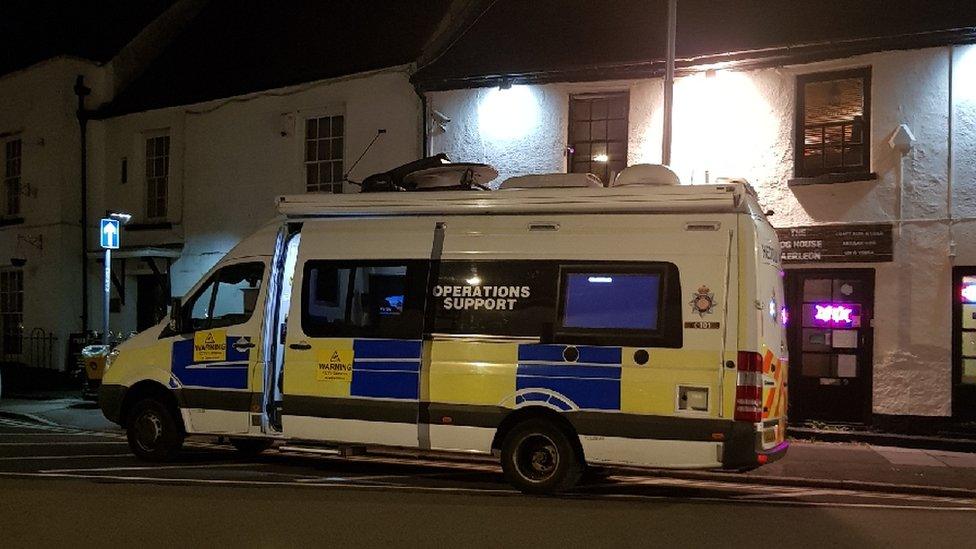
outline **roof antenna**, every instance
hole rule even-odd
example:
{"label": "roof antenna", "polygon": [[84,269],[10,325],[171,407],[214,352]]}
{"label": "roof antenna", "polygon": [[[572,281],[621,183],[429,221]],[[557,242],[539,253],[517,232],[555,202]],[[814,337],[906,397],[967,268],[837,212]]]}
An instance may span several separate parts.
{"label": "roof antenna", "polygon": [[362,153],[353,164],[345,174],[343,178],[345,180],[352,184],[361,185],[360,183],[353,181],[349,180],[348,176],[363,158],[381,135],[386,133],[386,129],[380,128],[374,137],[367,146]]}

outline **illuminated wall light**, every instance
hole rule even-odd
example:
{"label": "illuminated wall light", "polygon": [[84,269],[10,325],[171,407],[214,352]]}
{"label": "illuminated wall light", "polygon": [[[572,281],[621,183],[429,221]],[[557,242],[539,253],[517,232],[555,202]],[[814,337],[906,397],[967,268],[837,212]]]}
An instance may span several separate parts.
{"label": "illuminated wall light", "polygon": [[593,161],[595,162],[599,162],[604,163],[608,162],[609,158],[607,154],[598,154],[593,157]]}
{"label": "illuminated wall light", "polygon": [[612,277],[598,276],[592,276],[588,278],[588,282],[593,283],[612,283],[613,281]]}
{"label": "illuminated wall light", "polygon": [[970,303],[976,303],[976,284],[964,285],[960,293],[961,293],[962,301]]}
{"label": "illuminated wall light", "polygon": [[839,323],[850,324],[854,322],[851,316],[853,309],[840,305],[815,305],[816,310],[815,319],[827,323]]}
{"label": "illuminated wall light", "polygon": [[478,108],[479,131],[484,137],[494,140],[508,140],[522,138],[537,128],[540,108],[535,92],[530,86],[517,85],[507,89],[493,88],[487,90],[481,99]]}

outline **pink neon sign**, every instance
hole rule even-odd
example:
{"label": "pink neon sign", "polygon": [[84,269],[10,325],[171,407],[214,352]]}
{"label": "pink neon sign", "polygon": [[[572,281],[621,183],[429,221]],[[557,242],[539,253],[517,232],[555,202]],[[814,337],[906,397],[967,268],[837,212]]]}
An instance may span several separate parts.
{"label": "pink neon sign", "polygon": [[816,311],[814,317],[817,320],[825,323],[840,324],[851,324],[855,321],[851,317],[854,309],[838,304],[833,304],[829,305],[815,305]]}
{"label": "pink neon sign", "polygon": [[961,292],[962,299],[966,302],[976,302],[976,284],[964,285]]}

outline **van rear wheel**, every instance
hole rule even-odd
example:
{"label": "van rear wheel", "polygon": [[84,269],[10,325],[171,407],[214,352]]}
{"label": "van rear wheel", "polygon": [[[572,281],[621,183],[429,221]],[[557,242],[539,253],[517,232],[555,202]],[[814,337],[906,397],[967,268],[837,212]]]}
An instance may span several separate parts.
{"label": "van rear wheel", "polygon": [[531,419],[515,426],[508,434],[503,442],[501,456],[502,467],[507,480],[525,494],[550,494],[568,490],[575,486],[582,472],[583,464],[573,444],[569,434],[552,423],[542,419]]}
{"label": "van rear wheel", "polygon": [[127,438],[131,451],[142,460],[158,462],[170,461],[177,456],[182,446],[185,436],[169,409],[162,403],[157,400],[149,398],[136,403],[127,422]]}

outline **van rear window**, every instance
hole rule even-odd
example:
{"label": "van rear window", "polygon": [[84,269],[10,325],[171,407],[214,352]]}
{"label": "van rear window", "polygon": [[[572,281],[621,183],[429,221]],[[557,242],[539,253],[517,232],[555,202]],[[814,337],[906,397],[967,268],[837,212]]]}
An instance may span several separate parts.
{"label": "van rear window", "polygon": [[582,329],[612,329],[657,330],[660,293],[660,274],[638,274],[610,272],[590,272],[585,273],[571,273],[566,276],[566,286],[563,295],[563,327]]}
{"label": "van rear window", "polygon": [[610,262],[579,265],[565,264],[560,267],[556,322],[553,331],[553,340],[558,343],[576,343],[598,345],[625,345],[681,348],[683,339],[680,282],[677,268],[673,263],[659,262]]}

